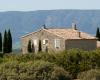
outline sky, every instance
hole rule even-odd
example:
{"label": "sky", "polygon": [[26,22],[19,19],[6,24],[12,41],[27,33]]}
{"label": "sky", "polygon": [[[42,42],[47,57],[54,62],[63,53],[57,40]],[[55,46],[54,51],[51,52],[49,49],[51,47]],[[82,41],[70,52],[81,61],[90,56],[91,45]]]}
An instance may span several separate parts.
{"label": "sky", "polygon": [[100,9],[100,0],[0,0],[0,11],[28,11],[43,10],[48,10],[63,9]]}

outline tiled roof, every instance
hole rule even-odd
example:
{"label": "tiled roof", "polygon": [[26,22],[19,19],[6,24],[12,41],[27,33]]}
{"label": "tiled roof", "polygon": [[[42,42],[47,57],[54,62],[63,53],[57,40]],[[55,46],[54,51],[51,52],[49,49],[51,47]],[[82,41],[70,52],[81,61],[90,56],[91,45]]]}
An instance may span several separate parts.
{"label": "tiled roof", "polygon": [[49,31],[48,32],[63,38],[66,39],[96,39],[96,37],[92,36],[89,34],[78,30],[72,29],[44,29],[45,31]]}

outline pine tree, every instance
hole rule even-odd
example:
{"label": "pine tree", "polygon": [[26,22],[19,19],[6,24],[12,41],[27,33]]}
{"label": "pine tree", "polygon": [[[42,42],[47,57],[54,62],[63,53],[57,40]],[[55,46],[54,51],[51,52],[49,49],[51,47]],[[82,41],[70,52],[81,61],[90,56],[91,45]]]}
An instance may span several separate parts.
{"label": "pine tree", "polygon": [[0,52],[2,52],[2,34],[0,32]]}
{"label": "pine tree", "polygon": [[29,53],[32,53],[32,44],[30,39],[28,43],[28,48],[27,49]]}
{"label": "pine tree", "polygon": [[39,40],[38,52],[41,52],[42,50],[41,44],[41,40]]}
{"label": "pine tree", "polygon": [[12,38],[11,33],[9,28],[8,32],[7,36],[8,34],[8,42],[7,40],[8,44],[8,53],[11,53],[12,51]]}
{"label": "pine tree", "polygon": [[7,48],[8,44],[8,42],[7,38],[8,40],[7,36],[7,32],[6,29],[4,33],[3,46],[3,53],[7,53],[8,51],[8,46]]}

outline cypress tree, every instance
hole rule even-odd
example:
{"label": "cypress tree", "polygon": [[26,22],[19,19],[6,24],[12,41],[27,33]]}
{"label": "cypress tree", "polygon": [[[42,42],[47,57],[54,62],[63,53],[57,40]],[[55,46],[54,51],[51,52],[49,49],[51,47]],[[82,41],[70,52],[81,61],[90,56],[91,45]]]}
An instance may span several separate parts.
{"label": "cypress tree", "polygon": [[35,51],[34,42],[32,45],[32,52],[35,53]]}
{"label": "cypress tree", "polygon": [[47,45],[45,50],[48,54],[48,48]]}
{"label": "cypress tree", "polygon": [[7,53],[8,52],[8,48],[7,50],[8,47],[6,46],[8,46],[8,42],[7,38],[8,40],[7,36],[7,32],[6,29],[4,33],[3,46],[3,53]]}
{"label": "cypress tree", "polygon": [[0,52],[2,52],[2,34],[0,32]]}
{"label": "cypress tree", "polygon": [[32,52],[32,47],[31,40],[29,40],[28,45],[27,51],[30,53]]}
{"label": "cypress tree", "polygon": [[12,36],[9,28],[8,32],[7,36],[8,34],[8,42],[7,40],[8,44],[8,53],[11,53],[12,51]]}
{"label": "cypress tree", "polygon": [[99,27],[97,27],[96,36],[98,39],[99,40],[100,40],[100,36]]}
{"label": "cypress tree", "polygon": [[42,50],[41,44],[41,40],[39,40],[38,52],[41,52]]}

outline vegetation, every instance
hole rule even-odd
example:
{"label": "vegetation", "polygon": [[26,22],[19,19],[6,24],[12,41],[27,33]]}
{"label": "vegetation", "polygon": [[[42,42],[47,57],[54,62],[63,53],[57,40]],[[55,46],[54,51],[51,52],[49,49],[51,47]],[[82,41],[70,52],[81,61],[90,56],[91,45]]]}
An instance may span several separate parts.
{"label": "vegetation", "polygon": [[[0,78],[3,80],[67,80],[65,79],[71,80],[71,78],[69,74],[69,73],[66,72],[63,68],[59,67],[58,67],[54,64],[47,61],[37,60],[38,61],[33,60],[35,61],[24,62],[20,62],[20,63],[17,61],[13,61],[2,63],[2,65],[0,65],[0,75],[1,73]],[[56,71],[61,71],[57,73],[59,74],[58,75],[54,75],[56,74]],[[60,79],[61,78],[63,79]]]}
{"label": "vegetation", "polygon": [[35,53],[35,47],[33,42],[32,45],[32,53]]}
{"label": "vegetation", "polygon": [[41,44],[41,40],[39,40],[39,47],[38,45],[39,49],[38,47],[38,52],[41,52],[42,48]]}
{"label": "vegetation", "polygon": [[59,52],[55,53],[56,52],[50,52],[46,53],[42,52],[35,54],[17,54],[6,54],[2,56],[4,57],[0,57],[0,78],[3,80],[21,80],[70,80],[77,79],[77,78],[81,80],[92,80],[94,78],[100,78],[100,50],[90,51],[85,51],[77,49],[71,49],[71,50]]}
{"label": "vegetation", "polygon": [[12,36],[9,28],[8,33],[8,42],[7,40],[8,44],[8,53],[11,53],[12,51]]}
{"label": "vegetation", "polygon": [[7,32],[6,29],[4,33],[3,46],[3,53],[7,53],[8,51],[8,44],[7,46],[8,40],[7,36]]}
{"label": "vegetation", "polygon": [[3,46],[3,51],[4,55],[6,53],[11,53],[12,51],[12,36],[10,31],[9,29],[7,33],[6,29],[4,33]]}
{"label": "vegetation", "polygon": [[2,52],[2,34],[0,32],[0,52]]}
{"label": "vegetation", "polygon": [[29,40],[27,48],[27,51],[30,53],[35,53],[35,51],[34,42],[33,44],[31,40]]}
{"label": "vegetation", "polygon": [[28,45],[27,51],[30,53],[32,53],[32,44],[31,40],[29,40]]}
{"label": "vegetation", "polygon": [[93,70],[86,71],[79,74],[78,77],[80,80],[91,80],[95,79],[100,80],[100,69],[91,69]]}
{"label": "vegetation", "polygon": [[97,27],[96,36],[100,42],[100,34],[99,27]]}

